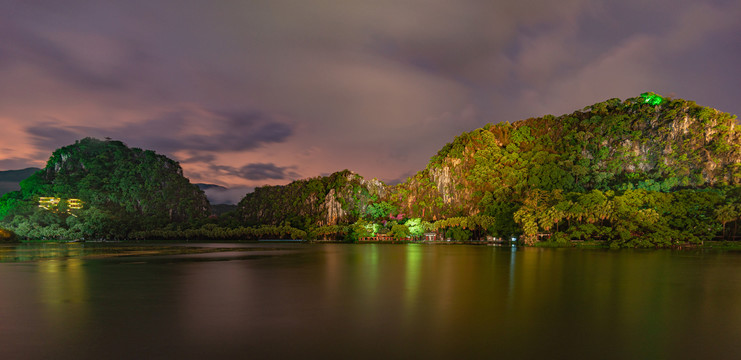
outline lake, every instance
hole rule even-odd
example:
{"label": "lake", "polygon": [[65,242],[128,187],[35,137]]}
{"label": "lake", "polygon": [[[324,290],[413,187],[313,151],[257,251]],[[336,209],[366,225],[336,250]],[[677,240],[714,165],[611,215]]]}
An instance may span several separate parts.
{"label": "lake", "polygon": [[215,358],[430,359],[538,358],[547,359],[741,359],[741,254],[732,252],[652,250],[648,251],[522,248],[456,245],[311,244],[257,243],[197,244],[79,244],[0,245],[0,356],[5,359]]}

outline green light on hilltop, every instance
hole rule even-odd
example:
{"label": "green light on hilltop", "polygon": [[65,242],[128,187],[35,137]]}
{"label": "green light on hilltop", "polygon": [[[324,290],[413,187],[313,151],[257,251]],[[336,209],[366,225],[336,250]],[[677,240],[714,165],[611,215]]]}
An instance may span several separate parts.
{"label": "green light on hilltop", "polygon": [[663,101],[664,99],[660,96],[656,94],[652,93],[644,93],[640,96],[644,98],[644,102],[649,104],[653,106],[660,105]]}

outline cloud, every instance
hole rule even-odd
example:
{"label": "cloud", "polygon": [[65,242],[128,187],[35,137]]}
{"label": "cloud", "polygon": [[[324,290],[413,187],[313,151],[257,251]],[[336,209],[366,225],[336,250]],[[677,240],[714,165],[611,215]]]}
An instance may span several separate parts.
{"label": "cloud", "polygon": [[123,141],[132,146],[147,148],[170,154],[183,150],[193,154],[186,162],[214,160],[212,155],[199,153],[197,151],[238,151],[253,150],[265,144],[285,142],[293,133],[292,127],[285,123],[274,120],[268,115],[255,111],[241,111],[235,112],[209,111],[197,108],[189,107],[168,112],[152,119],[121,125],[115,125],[107,127],[75,126],[67,126],[58,121],[42,123],[26,127],[26,132],[35,140],[37,147],[50,150],[73,143],[78,139],[88,136],[99,137],[109,137]]}
{"label": "cloud", "polygon": [[543,87],[524,91],[521,99],[523,104],[531,104],[532,116],[540,116],[547,114],[561,115],[610,98],[619,97],[624,98],[638,95],[644,91],[654,90],[658,76],[653,71],[657,61],[655,55],[651,50],[656,43],[656,38],[645,36],[636,36],[599,57],[592,59],[592,61],[568,76],[561,74],[552,82]]}
{"label": "cloud", "polygon": [[151,147],[170,153],[182,150],[193,151],[242,151],[255,149],[265,144],[282,142],[292,135],[292,128],[288,124],[274,120],[267,114],[255,111],[227,112],[188,108],[174,111],[152,119],[109,129],[117,138],[128,139],[133,143]]}
{"label": "cloud", "polygon": [[210,168],[217,171],[222,175],[238,176],[244,179],[256,181],[263,180],[286,180],[298,178],[300,175],[294,171],[295,166],[280,167],[272,163],[251,163],[238,168],[220,165],[214,165]]}
{"label": "cloud", "polygon": [[283,167],[279,167],[271,163],[255,163],[253,164],[249,164],[242,167],[239,172],[241,176],[247,179],[252,180],[281,179],[286,179],[297,174],[289,169],[291,168]]}
{"label": "cloud", "polygon": [[[736,32],[731,28],[739,26],[734,20],[741,14],[741,4],[696,4],[689,2],[684,6],[676,5],[675,16],[655,22],[639,22],[617,23],[608,16],[601,26],[594,26],[594,32],[611,41],[595,45],[589,38],[596,35],[575,30],[533,34],[520,54],[523,60],[515,62],[522,79],[532,78],[536,80],[522,83],[519,108],[529,107],[531,111],[526,116],[540,116],[547,113],[560,115],[597,102],[616,97],[621,98],[633,97],[645,91],[654,91],[667,94],[674,93],[680,97],[695,100],[704,105],[719,107],[724,103],[733,104],[728,95],[741,87],[728,76],[733,59],[741,60],[741,46],[735,52],[722,41],[728,37],[736,39]],[[666,7],[627,2],[626,6],[613,4],[604,11],[610,15],[629,9],[643,20],[666,13]],[[725,52],[726,56],[715,58],[708,54]],[[731,112],[736,104],[724,109]],[[701,69],[698,64],[706,64]]]}
{"label": "cloud", "polygon": [[[0,23],[0,42],[3,43],[2,50],[3,59],[0,65],[6,67],[23,65],[37,68],[45,72],[47,76],[54,76],[65,82],[76,86],[98,91],[117,90],[123,90],[125,77],[110,71],[98,72],[91,70],[93,67],[88,66],[67,47],[30,30],[15,26],[13,21]],[[94,45],[88,42],[87,46]]]}
{"label": "cloud", "polygon": [[212,154],[193,154],[193,152],[190,152],[192,156],[179,160],[180,163],[190,163],[197,162],[195,163],[206,162],[211,163],[215,161],[216,160],[216,156]]}
{"label": "cloud", "polygon": [[275,121],[264,113],[258,112],[219,112],[213,114],[222,124],[221,130],[205,139],[202,135],[191,135],[185,138],[192,142],[187,149],[204,150],[216,150],[221,151],[225,150],[236,151],[251,150],[263,144],[283,142],[294,133],[291,127],[287,124]]}
{"label": "cloud", "polygon": [[60,126],[59,122],[44,122],[29,126],[26,129],[27,134],[34,140],[38,148],[52,151],[63,146],[73,144],[82,137],[80,132],[64,126]]}

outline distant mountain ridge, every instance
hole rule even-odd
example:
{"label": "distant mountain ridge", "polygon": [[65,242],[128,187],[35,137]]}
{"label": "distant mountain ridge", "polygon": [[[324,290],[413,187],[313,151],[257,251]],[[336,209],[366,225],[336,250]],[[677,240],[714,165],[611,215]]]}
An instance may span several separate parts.
{"label": "distant mountain ridge", "polygon": [[40,170],[40,168],[30,167],[25,169],[17,170],[10,170],[0,171],[0,182],[16,182],[21,183],[19,182],[27,178],[34,173]]}
{"label": "distant mountain ridge", "polygon": [[210,190],[225,191],[229,189],[226,187],[214,184],[201,183],[197,183],[194,185],[198,186],[201,190]]}
{"label": "distant mountain ridge", "polygon": [[33,167],[17,170],[10,170],[0,171],[0,196],[8,192],[20,190],[20,182],[24,180],[33,174],[41,169]]}

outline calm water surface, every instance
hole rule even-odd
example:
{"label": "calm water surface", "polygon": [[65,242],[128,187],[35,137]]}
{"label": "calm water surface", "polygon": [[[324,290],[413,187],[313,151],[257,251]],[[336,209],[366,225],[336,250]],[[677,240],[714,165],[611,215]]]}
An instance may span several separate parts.
{"label": "calm water surface", "polygon": [[4,359],[216,358],[433,359],[507,358],[590,359],[741,359],[741,254],[694,251],[620,251],[561,249],[517,249],[480,246],[248,244],[127,245],[94,244],[0,245],[0,357]]}

